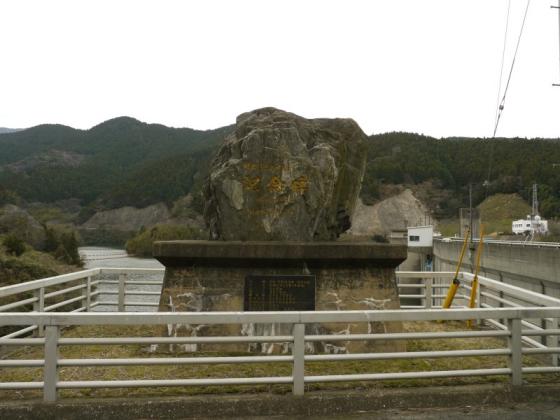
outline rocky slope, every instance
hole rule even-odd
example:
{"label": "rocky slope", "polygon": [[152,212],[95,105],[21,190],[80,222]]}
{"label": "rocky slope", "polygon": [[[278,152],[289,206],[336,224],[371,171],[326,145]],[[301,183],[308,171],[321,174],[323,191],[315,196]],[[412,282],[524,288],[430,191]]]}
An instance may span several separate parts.
{"label": "rocky slope", "polygon": [[365,236],[370,237],[375,235],[388,236],[392,230],[399,230],[403,229],[407,226],[414,226],[426,224],[426,216],[429,212],[425,205],[415,197],[410,189],[407,189],[402,192],[370,206],[364,204],[359,200],[352,218],[352,226],[348,233],[354,236]]}

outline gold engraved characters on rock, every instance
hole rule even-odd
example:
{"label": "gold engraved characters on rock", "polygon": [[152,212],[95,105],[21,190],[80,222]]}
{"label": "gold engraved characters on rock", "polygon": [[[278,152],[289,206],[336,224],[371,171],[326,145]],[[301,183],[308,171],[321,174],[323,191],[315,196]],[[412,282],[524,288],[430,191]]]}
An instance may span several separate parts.
{"label": "gold engraved characters on rock", "polygon": [[308,187],[308,178],[303,175],[299,177],[292,181],[291,186],[291,190],[296,193],[303,194],[307,191]]}
{"label": "gold engraved characters on rock", "polygon": [[260,190],[260,184],[261,178],[259,177],[247,177],[247,176],[243,178],[243,182],[242,182],[245,189],[250,191],[259,192]]}
{"label": "gold engraved characters on rock", "polygon": [[267,185],[267,190],[272,193],[280,193],[284,191],[285,185],[284,184],[278,176],[273,176],[270,180]]}

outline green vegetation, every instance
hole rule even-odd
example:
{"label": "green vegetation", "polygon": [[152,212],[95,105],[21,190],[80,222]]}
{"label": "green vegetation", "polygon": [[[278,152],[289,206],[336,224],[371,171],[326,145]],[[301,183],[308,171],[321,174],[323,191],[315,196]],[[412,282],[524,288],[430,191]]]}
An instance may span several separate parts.
{"label": "green vegetation", "polygon": [[5,248],[7,253],[11,255],[15,255],[17,257],[21,256],[26,250],[25,242],[17,236],[13,234],[8,234],[3,240],[3,244]]}
{"label": "green vegetation", "polygon": [[[214,130],[201,131],[185,128],[177,129],[155,124],[146,124],[128,117],[122,117],[107,121],[89,130],[84,131],[58,125],[42,125],[14,133],[4,134],[0,139],[0,185],[9,185],[12,192],[29,201],[51,202],[63,199],[78,198],[86,205],[94,205],[101,198],[104,207],[114,208],[129,205],[140,207],[162,201],[173,201],[182,195],[186,195],[199,178],[203,177],[199,172],[205,169],[215,147],[232,128],[226,127]],[[65,151],[64,159],[56,161],[41,158],[53,151]]]}
{"label": "green vegetation", "polygon": [[153,241],[166,240],[178,240],[201,239],[205,239],[206,237],[205,233],[201,230],[186,226],[180,225],[168,225],[162,224],[149,229],[143,229],[133,238],[127,241],[126,246],[127,253],[138,256],[152,256]]}
{"label": "green vegetation", "polygon": [[[388,133],[370,137],[367,166],[362,191],[364,201],[374,201],[379,193],[379,184],[417,184],[429,180],[435,180],[439,188],[451,190],[453,194],[453,199],[443,201],[435,215],[437,218],[456,217],[458,207],[466,207],[468,202],[468,184],[473,183],[473,201],[475,206],[481,203],[485,198],[498,193],[507,194],[517,193],[527,202],[530,197],[532,184],[536,181],[539,185],[540,210],[543,216],[548,218],[560,215],[560,168],[553,166],[560,161],[560,141],[543,139],[480,139],[458,138],[437,139],[421,135],[406,133]],[[486,188],[483,184],[490,172],[489,184]]]}
{"label": "green vegetation", "polygon": [[524,219],[526,215],[531,214],[531,207],[518,194],[496,194],[484,200],[479,206],[481,216],[481,220],[484,225],[487,234],[495,232],[500,233],[511,234],[512,228],[512,221],[520,218]]}
{"label": "green vegetation", "polygon": [[[48,253],[35,250],[28,246],[25,252],[19,256],[11,255],[3,244],[0,248],[0,287],[18,283],[75,271],[77,267],[69,265],[59,260],[52,255]],[[0,243],[4,243],[3,239]]]}
{"label": "green vegetation", "polygon": [[[177,129],[155,124],[147,124],[122,116],[84,131],[58,125],[43,125],[13,133],[3,134],[0,138],[0,204],[19,200],[49,202],[70,198],[79,199],[83,207],[78,222],[82,222],[99,210],[127,206],[142,207],[162,201],[170,206],[179,198],[191,194],[198,210],[202,207],[200,192],[214,153],[224,137],[233,130],[232,126],[206,131],[199,131],[186,128]],[[429,181],[435,188],[449,193],[441,196],[435,206],[435,217],[441,219],[457,217],[457,207],[466,207],[468,200],[468,184],[473,183],[474,205],[495,194],[518,194],[526,201],[530,198],[531,185],[536,181],[539,185],[540,210],[543,216],[550,219],[560,214],[560,168],[553,165],[560,162],[560,141],[556,139],[486,139],[452,138],[438,139],[417,134],[396,132],[369,136],[368,160],[361,193],[364,203],[372,203],[382,198],[383,187],[392,184],[417,185]],[[37,216],[42,219],[62,216],[44,213]]]}
{"label": "green vegetation", "polygon": [[65,262],[68,264],[80,266],[82,264],[81,261],[78,250],[78,242],[75,231],[71,230],[66,230],[58,228],[45,226],[46,237],[45,246],[45,251],[49,252],[54,255],[57,259]]}

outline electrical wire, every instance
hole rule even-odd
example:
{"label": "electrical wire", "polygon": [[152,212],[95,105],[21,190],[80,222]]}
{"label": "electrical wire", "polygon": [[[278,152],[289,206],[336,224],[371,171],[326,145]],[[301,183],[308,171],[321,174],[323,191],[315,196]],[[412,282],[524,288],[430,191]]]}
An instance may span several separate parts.
{"label": "electrical wire", "polygon": [[510,69],[507,81],[502,99],[498,107],[498,113],[495,124],[494,130],[493,137],[495,137],[503,110],[505,105],[505,102],[508,90],[511,80],[519,48],[520,43],[523,33],[530,4],[531,4],[531,0],[527,0],[527,2],[521,28],[519,34],[515,50]]}
{"label": "electrical wire", "polygon": [[[524,30],[529,8],[532,0],[527,0],[521,28],[517,40],[516,46],[510,68],[507,80],[501,100],[500,99],[503,76],[504,61],[507,42],[507,38],[509,25],[509,18],[511,6],[511,0],[508,0],[508,5],[503,47],[500,75],[500,79],[498,89],[498,94],[497,105],[495,113],[495,121],[492,139],[495,138],[504,108],[508,90],[509,88],[518,53],[520,44]],[[494,150],[494,142],[491,141],[487,179],[484,183],[486,187],[486,197],[488,194],[488,187],[490,182],[492,167]]]}

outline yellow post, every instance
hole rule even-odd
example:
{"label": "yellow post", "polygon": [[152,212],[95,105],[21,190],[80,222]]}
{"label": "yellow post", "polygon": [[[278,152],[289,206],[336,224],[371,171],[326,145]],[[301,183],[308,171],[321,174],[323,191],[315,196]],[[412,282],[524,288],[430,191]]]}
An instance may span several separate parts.
{"label": "yellow post", "polygon": [[470,229],[467,228],[464,241],[454,277],[449,289],[445,300],[443,306],[444,309],[448,309],[451,305],[458,289],[460,285],[460,280],[459,282],[458,276],[462,262],[467,246],[470,234]]}
{"label": "yellow post", "polygon": [[[476,298],[478,286],[479,286],[478,281],[478,275],[480,264],[481,257],[483,249],[484,243],[483,241],[484,229],[483,225],[481,225],[480,239],[477,251],[475,270],[474,276],[471,287],[471,291],[469,305],[470,308],[474,308],[476,303]],[[467,322],[467,326],[471,327],[473,321],[469,320]]]}

